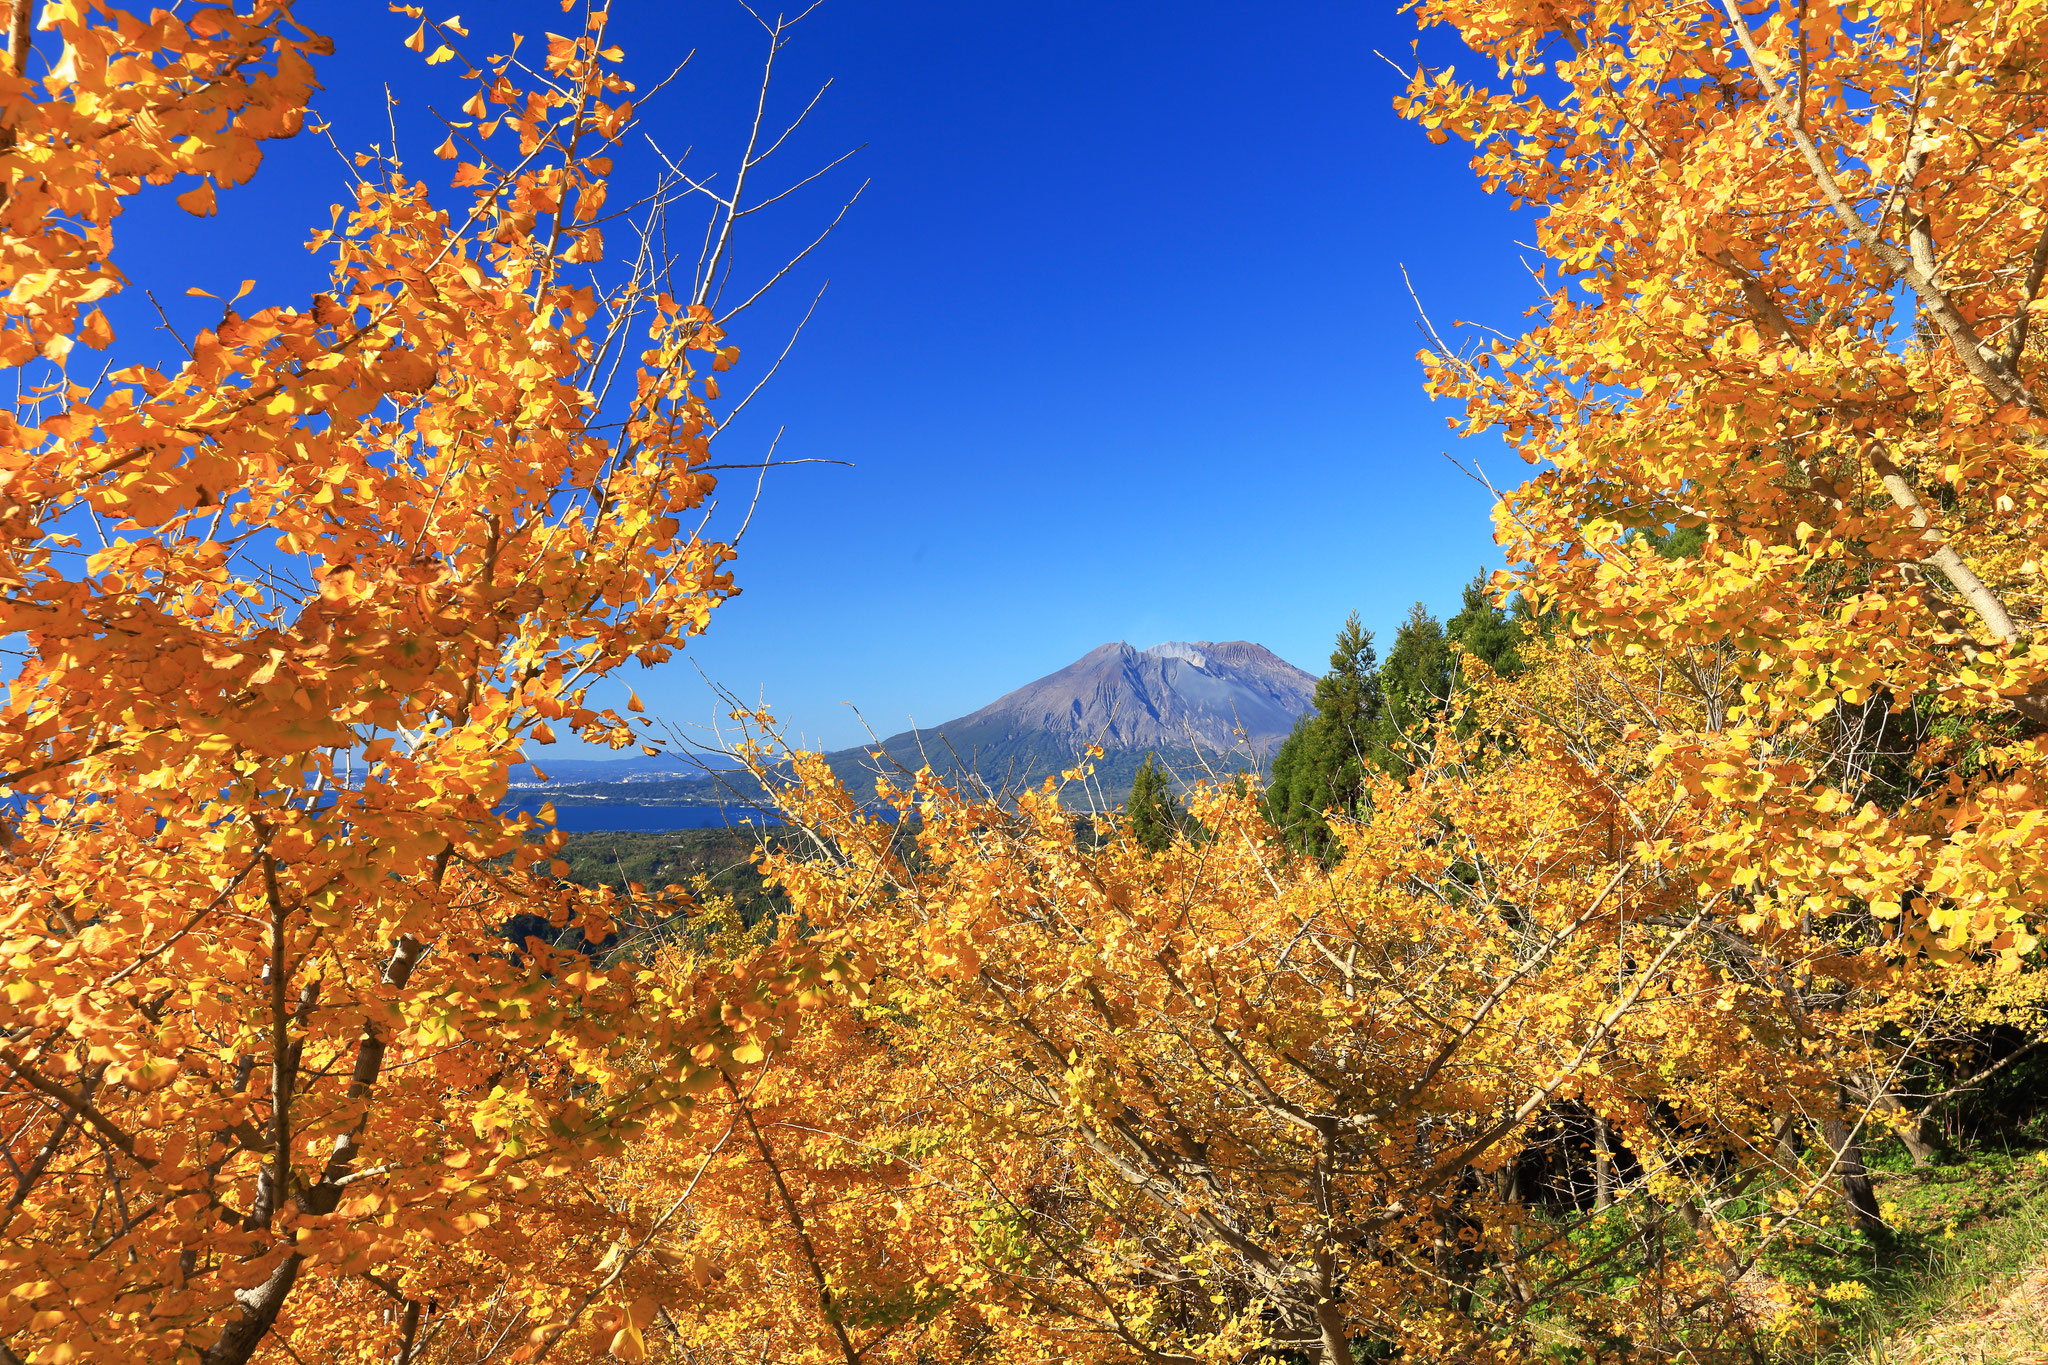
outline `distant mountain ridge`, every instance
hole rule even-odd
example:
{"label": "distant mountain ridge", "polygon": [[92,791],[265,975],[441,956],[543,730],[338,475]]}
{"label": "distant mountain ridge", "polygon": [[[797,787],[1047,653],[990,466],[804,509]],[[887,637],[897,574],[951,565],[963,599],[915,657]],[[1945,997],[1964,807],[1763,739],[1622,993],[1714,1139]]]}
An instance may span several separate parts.
{"label": "distant mountain ridge", "polygon": [[[878,749],[886,765],[915,770],[927,765],[955,782],[970,775],[996,791],[1015,791],[1075,765],[1091,744],[1101,744],[1105,754],[1096,763],[1096,796],[1121,801],[1146,754],[1153,753],[1184,776],[1262,768],[1313,700],[1316,678],[1250,641],[1174,641],[1140,649],[1123,642],[1104,644],[1063,668],[1022,686],[964,717],[826,755],[831,768],[859,796],[871,793]],[[632,781],[550,783],[546,795],[562,804],[747,802],[761,795],[748,780],[727,773],[663,780],[635,774]]]}

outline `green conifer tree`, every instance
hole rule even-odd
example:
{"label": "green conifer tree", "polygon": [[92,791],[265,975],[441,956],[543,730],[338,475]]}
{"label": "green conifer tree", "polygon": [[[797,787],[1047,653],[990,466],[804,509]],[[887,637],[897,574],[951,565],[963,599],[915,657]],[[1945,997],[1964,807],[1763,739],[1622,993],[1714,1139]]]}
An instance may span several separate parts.
{"label": "green conifer tree", "polygon": [[1412,607],[1381,670],[1381,686],[1386,700],[1369,749],[1373,765],[1398,778],[1413,770],[1416,745],[1426,742],[1428,731],[1446,713],[1463,683],[1459,665],[1467,655],[1481,659],[1496,672],[1511,676],[1521,668],[1517,648],[1524,636],[1524,624],[1496,605],[1486,595],[1486,575],[1482,572],[1464,587],[1460,612],[1442,625],[1418,602]]}
{"label": "green conifer tree", "polygon": [[1525,623],[1493,603],[1486,592],[1487,575],[1483,571],[1464,587],[1460,611],[1446,625],[1446,634],[1468,654],[1482,659],[1497,673],[1510,676],[1519,671],[1521,664],[1517,649],[1527,633]]}
{"label": "green conifer tree", "polygon": [[1333,839],[1323,812],[1357,815],[1367,773],[1374,768],[1398,777],[1412,770],[1406,742],[1422,740],[1459,686],[1458,661],[1467,655],[1479,657],[1497,672],[1511,675],[1521,667],[1517,649],[1529,627],[1488,599],[1483,571],[1464,587],[1460,610],[1447,625],[1438,622],[1419,602],[1410,611],[1383,666],[1377,662],[1372,636],[1353,613],[1340,633],[1328,673],[1316,686],[1314,710],[1302,717],[1274,757],[1267,795],[1269,818],[1293,847],[1322,856],[1330,853]]}
{"label": "green conifer tree", "polygon": [[1134,776],[1132,793],[1126,805],[1127,818],[1133,838],[1152,853],[1159,853],[1168,848],[1184,824],[1185,814],[1173,793],[1172,778],[1154,755],[1149,753]]}
{"label": "green conifer tree", "polygon": [[1398,630],[1394,644],[1379,673],[1384,703],[1369,740],[1368,755],[1376,767],[1398,777],[1412,770],[1411,744],[1420,742],[1429,724],[1439,715],[1452,690],[1454,655],[1442,624],[1418,601]]}
{"label": "green conifer tree", "polygon": [[1275,755],[1267,794],[1268,816],[1292,846],[1324,857],[1333,843],[1324,812],[1354,813],[1363,788],[1370,738],[1383,706],[1372,636],[1353,612],[1340,633],[1330,660],[1330,670],[1316,685],[1313,710],[1301,718]]}

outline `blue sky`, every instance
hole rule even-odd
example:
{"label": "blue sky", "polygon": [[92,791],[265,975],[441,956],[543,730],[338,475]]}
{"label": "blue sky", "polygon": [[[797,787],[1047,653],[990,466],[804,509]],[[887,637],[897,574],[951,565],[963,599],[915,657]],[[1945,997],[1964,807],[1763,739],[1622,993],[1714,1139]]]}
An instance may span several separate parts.
{"label": "blue sky", "polygon": [[[1512,481],[1521,467],[1497,441],[1455,443],[1420,387],[1415,319],[1401,264],[1438,323],[1476,319],[1512,331],[1536,293],[1520,263],[1531,224],[1477,187],[1458,144],[1436,147],[1390,111],[1401,80],[1374,49],[1409,64],[1412,24],[1386,3],[926,3],[922,0],[827,0],[784,50],[770,113],[793,114],[827,76],[835,83],[778,159],[790,179],[861,143],[860,156],[762,217],[741,246],[739,273],[768,269],[824,225],[862,179],[871,183],[842,225],[764,304],[735,323],[742,378],[759,376],[825,281],[831,286],[773,383],[722,438],[724,460],[757,458],[780,427],[779,457],[851,461],[773,470],[735,568],[744,594],[714,615],[711,632],[664,668],[631,679],[656,713],[695,726],[717,713],[701,675],[772,706],[804,740],[834,748],[864,736],[850,702],[880,734],[952,718],[1109,640],[1252,639],[1318,674],[1345,614],[1356,609],[1385,642],[1413,600],[1445,614],[1476,569],[1497,564],[1484,492],[1443,458],[1445,450]],[[273,144],[256,185],[223,194],[221,218],[199,225],[154,196],[122,225],[130,276],[195,283],[225,294],[256,275],[253,305],[299,299],[319,278],[297,245],[340,195],[347,172],[323,140]],[[615,0],[611,30],[643,83],[696,52],[646,126],[699,172],[726,164],[744,130],[766,37],[734,0]],[[468,89],[399,46],[412,24],[362,0],[328,0],[300,12],[338,40],[319,104],[344,149],[388,140],[380,83],[393,81],[407,170],[444,177],[417,117],[429,100],[451,111]],[[463,15],[480,49],[574,23],[554,5],[504,0]],[[126,348],[144,329],[135,294],[116,316]],[[613,201],[651,167],[623,158]],[[1423,49],[1434,65],[1457,58],[1439,36]]]}

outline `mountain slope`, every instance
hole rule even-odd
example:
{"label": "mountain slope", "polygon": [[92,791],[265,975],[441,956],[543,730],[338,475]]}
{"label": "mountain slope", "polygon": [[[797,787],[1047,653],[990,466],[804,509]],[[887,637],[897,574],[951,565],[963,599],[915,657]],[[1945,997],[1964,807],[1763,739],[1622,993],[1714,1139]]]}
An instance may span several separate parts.
{"label": "mountain slope", "polygon": [[[1091,743],[1103,746],[1094,781],[1102,800],[1121,801],[1145,755],[1152,752],[1185,776],[1262,767],[1312,701],[1315,678],[1251,642],[1171,642],[1142,650],[1121,642],[1102,645],[1064,668],[1017,689],[964,717],[826,755],[833,771],[859,795],[871,793],[878,749],[886,766],[915,770],[927,765],[953,781],[972,775],[999,792],[1033,784],[1076,764]],[[745,779],[708,774],[693,779],[551,784],[546,794],[560,804],[597,804],[625,800],[639,805],[754,800],[760,795]]]}
{"label": "mountain slope", "polygon": [[1311,704],[1315,679],[1255,644],[1240,642],[1172,642],[1141,651],[1122,643],[1102,645],[1065,668],[1014,691],[979,710],[938,728],[950,736],[996,739],[1027,735],[1047,738],[1076,752],[1095,742],[1107,749],[1197,748],[1221,752],[1248,742],[1255,752],[1268,752]]}

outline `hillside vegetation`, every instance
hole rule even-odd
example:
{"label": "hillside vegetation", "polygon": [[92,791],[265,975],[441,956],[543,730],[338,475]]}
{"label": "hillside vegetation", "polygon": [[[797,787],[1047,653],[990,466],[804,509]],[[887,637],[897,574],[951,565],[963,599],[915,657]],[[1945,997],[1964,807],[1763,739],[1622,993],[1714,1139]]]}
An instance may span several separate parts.
{"label": "hillside vegetation", "polygon": [[661,832],[590,832],[566,834],[556,855],[566,866],[565,878],[581,886],[624,893],[636,882],[647,888],[683,887],[695,900],[730,898],[735,912],[748,927],[779,914],[783,906],[762,879],[756,862],[764,852],[782,846],[788,837],[776,831],[742,827]]}

